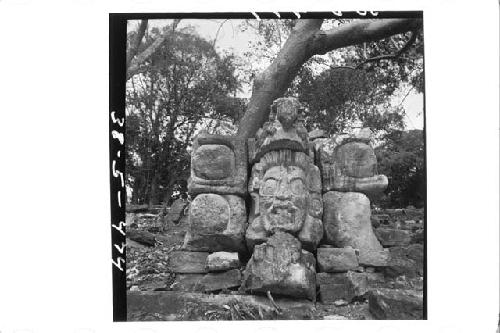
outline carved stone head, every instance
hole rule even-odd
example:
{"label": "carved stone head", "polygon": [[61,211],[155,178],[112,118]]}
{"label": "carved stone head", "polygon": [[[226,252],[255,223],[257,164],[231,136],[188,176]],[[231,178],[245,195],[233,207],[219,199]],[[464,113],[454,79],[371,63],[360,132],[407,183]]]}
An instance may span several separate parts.
{"label": "carved stone head", "polygon": [[[320,218],[322,214],[321,183],[319,170],[312,162],[312,158],[304,153],[287,150],[270,151],[262,157],[259,163],[255,164],[252,169],[252,174],[249,184],[249,191],[252,198],[252,207],[250,215],[250,225],[246,232],[247,243],[251,249],[256,244],[264,241],[273,234],[279,231],[283,231],[296,235],[306,243],[318,243],[322,235],[322,226]],[[310,240],[311,236],[315,240]]]}

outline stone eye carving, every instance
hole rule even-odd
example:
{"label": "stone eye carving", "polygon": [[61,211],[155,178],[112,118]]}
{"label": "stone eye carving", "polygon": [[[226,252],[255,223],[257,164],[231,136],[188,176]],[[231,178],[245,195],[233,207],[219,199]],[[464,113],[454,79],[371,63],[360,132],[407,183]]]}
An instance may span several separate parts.
{"label": "stone eye carving", "polygon": [[261,195],[267,196],[271,196],[275,194],[277,190],[278,184],[277,180],[273,179],[274,178],[270,178],[266,180],[265,181],[265,182],[261,192]]}
{"label": "stone eye carving", "polygon": [[292,194],[297,195],[302,195],[304,192],[305,194],[305,185],[302,179],[298,178],[296,178],[291,181],[291,190]]}

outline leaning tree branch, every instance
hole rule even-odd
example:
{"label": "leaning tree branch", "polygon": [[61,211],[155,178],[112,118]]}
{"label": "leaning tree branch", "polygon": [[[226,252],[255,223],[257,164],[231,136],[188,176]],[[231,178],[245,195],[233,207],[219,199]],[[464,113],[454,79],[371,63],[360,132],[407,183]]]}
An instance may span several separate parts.
{"label": "leaning tree branch", "polygon": [[136,56],[142,40],[145,34],[148,25],[148,21],[149,20],[145,19],[140,22],[135,38],[132,43],[131,47],[128,51],[126,63],[127,68],[129,68],[131,60]]}
{"label": "leaning tree branch", "polygon": [[403,47],[398,51],[394,53],[390,54],[373,57],[365,60],[356,66],[356,70],[368,63],[373,62],[380,61],[378,60],[394,59],[399,57],[411,47],[415,41],[417,36],[417,30],[416,32],[415,30],[411,32],[411,36],[410,37]]}
{"label": "leaning tree branch", "polygon": [[133,59],[131,59],[130,64],[127,71],[127,80],[134,75],[140,72],[140,66],[154,54],[157,50],[168,38],[175,30],[181,19],[175,19],[172,25],[172,31],[166,31],[158,38],[147,48]]}
{"label": "leaning tree branch", "polygon": [[304,63],[314,55],[323,54],[336,49],[352,45],[379,40],[394,35],[418,29],[422,26],[422,19],[388,19],[355,21],[327,31],[320,30],[323,19],[316,20],[305,19],[298,20],[290,35],[275,59],[267,69],[255,78],[253,85],[252,94],[246,112],[239,122],[238,135],[245,138],[253,137],[268,117],[270,112],[269,107],[275,99],[283,95]]}
{"label": "leaning tree branch", "polygon": [[382,19],[380,20],[365,20],[352,22],[327,31],[319,31],[316,35],[310,50],[311,54],[324,54],[332,50],[365,42],[372,42],[398,34],[418,29],[422,26],[422,19]]}

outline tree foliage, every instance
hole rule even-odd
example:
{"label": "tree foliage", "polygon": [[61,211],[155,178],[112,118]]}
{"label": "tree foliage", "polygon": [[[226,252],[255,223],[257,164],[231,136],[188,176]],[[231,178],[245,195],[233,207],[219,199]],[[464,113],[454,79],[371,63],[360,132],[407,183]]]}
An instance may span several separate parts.
{"label": "tree foliage", "polygon": [[[423,37],[420,31],[394,35],[378,41],[359,44],[339,49],[322,56],[314,56],[304,63],[285,95],[298,97],[307,109],[305,117],[306,126],[309,130],[320,128],[331,134],[348,131],[354,124],[369,127],[374,131],[384,133],[404,129],[404,109],[399,105],[391,105],[394,93],[401,87],[405,85],[418,92],[423,91]],[[254,42],[252,51],[247,54],[250,63],[260,59],[266,59],[269,64],[285,42],[297,20],[262,20],[258,22],[249,19],[241,26],[242,30],[254,29],[261,38]],[[322,26],[339,27],[352,22],[352,20],[326,20]],[[246,76],[252,77],[258,74],[256,72]],[[253,68],[254,71],[259,71],[259,68]]]}
{"label": "tree foliage", "polygon": [[380,205],[392,207],[404,207],[411,205],[418,207],[424,207],[426,186],[425,179],[424,147],[423,130],[411,130],[409,131],[395,131],[386,136],[386,142],[375,150],[377,155],[379,172],[388,176],[389,180],[389,185],[386,191],[386,198],[380,201]]}
{"label": "tree foliage", "polygon": [[[128,80],[126,96],[127,114],[127,184],[132,190],[132,202],[155,204],[160,202],[164,199],[169,200],[174,192],[182,193],[186,191],[186,182],[189,172],[189,148],[194,134],[199,130],[213,125],[211,121],[235,117],[234,111],[239,101],[233,96],[240,86],[235,77],[234,55],[219,55],[215,50],[212,43],[200,37],[191,28],[180,31],[165,31],[170,27],[166,27],[162,30],[155,28],[148,32],[139,51],[147,49],[157,39],[169,33],[169,43],[161,45],[141,67],[141,72]],[[130,34],[129,38],[133,39],[134,35]]]}

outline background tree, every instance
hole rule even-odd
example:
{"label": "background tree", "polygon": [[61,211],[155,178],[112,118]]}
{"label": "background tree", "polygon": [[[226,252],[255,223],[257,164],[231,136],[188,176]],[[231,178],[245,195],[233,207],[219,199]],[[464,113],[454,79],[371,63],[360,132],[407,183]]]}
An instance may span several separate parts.
{"label": "background tree", "polygon": [[411,205],[418,207],[423,207],[425,202],[425,191],[426,189],[425,174],[423,130],[411,130],[409,131],[396,131],[389,134],[386,137],[385,143],[375,149],[376,154],[379,162],[378,166],[379,172],[388,176],[389,180],[389,185],[386,191],[386,197],[378,203],[386,207],[404,207]]}
{"label": "background tree", "polygon": [[[201,128],[214,126],[213,122],[227,119],[234,115],[238,100],[234,96],[239,86],[234,74],[235,69],[234,56],[230,54],[220,55],[215,51],[212,43],[200,37],[192,29],[187,28],[177,31],[168,26],[162,29],[154,28],[145,34],[143,43],[139,46],[138,53],[142,53],[163,38],[167,38],[169,42],[158,45],[155,51],[142,62],[138,70],[127,82],[126,104],[127,126],[127,184],[132,190],[131,203],[141,203],[156,204],[164,200],[170,200],[174,191],[185,192],[186,180],[189,173],[189,149],[194,134]],[[136,35],[131,33],[128,40],[135,41]]]}

